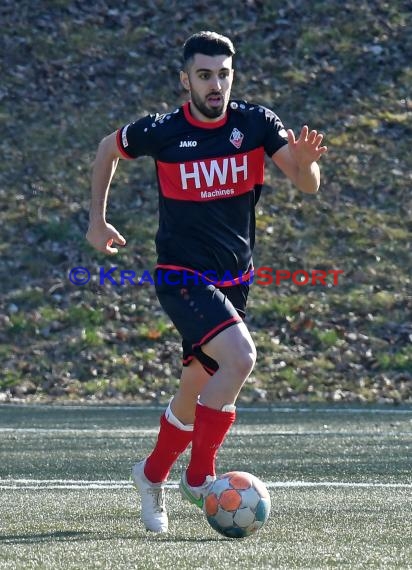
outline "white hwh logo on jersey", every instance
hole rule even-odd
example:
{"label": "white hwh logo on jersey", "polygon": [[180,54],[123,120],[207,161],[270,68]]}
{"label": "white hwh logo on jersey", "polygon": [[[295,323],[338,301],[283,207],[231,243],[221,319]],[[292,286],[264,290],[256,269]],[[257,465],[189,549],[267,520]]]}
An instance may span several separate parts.
{"label": "white hwh logo on jersey", "polygon": [[186,164],[180,164],[181,182],[183,190],[188,190],[188,180],[193,179],[196,190],[205,186],[210,187],[214,186],[217,182],[221,185],[225,185],[228,180],[228,174],[230,183],[238,183],[238,174],[243,173],[243,181],[246,181],[248,176],[248,167],[247,154],[240,157],[241,161],[239,165],[236,161],[236,156],[222,159],[212,159],[208,165],[205,161],[192,162],[193,171],[186,171]]}

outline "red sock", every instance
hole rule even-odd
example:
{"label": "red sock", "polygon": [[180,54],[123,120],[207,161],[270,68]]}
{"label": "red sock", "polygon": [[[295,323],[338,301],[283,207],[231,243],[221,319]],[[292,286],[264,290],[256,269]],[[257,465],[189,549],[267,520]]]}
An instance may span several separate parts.
{"label": "red sock", "polygon": [[166,480],[173,465],[179,456],[187,447],[192,439],[193,432],[182,430],[173,425],[167,419],[163,413],[160,420],[160,429],[155,447],[150,455],[146,460],[144,472],[149,481],[154,483],[161,482]]}
{"label": "red sock", "polygon": [[189,465],[186,473],[187,481],[191,486],[199,486],[203,484],[207,475],[215,475],[215,461],[217,453],[224,440],[227,433],[235,420],[236,415],[236,411],[230,412],[217,410],[198,404],[196,410],[193,434],[191,457]]}

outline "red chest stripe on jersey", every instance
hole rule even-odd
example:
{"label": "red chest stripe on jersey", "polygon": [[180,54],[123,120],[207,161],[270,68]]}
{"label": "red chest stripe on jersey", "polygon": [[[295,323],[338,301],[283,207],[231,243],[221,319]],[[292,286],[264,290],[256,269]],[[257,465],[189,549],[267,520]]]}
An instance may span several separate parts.
{"label": "red chest stripe on jersey", "polygon": [[251,151],[224,157],[174,163],[156,162],[161,193],[164,197],[176,200],[195,201],[206,201],[234,197],[251,191],[256,184],[263,184],[264,172],[264,150],[262,146]]}

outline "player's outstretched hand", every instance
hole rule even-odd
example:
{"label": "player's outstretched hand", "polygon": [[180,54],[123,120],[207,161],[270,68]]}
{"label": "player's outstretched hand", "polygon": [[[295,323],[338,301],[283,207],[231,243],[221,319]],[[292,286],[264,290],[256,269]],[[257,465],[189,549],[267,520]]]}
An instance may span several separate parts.
{"label": "player's outstretched hand", "polygon": [[299,166],[305,166],[310,164],[319,160],[322,155],[327,152],[327,146],[320,146],[323,139],[323,134],[319,133],[315,130],[309,131],[308,125],[304,125],[297,140],[292,129],[288,129],[287,133],[288,135],[288,144],[291,152]]}
{"label": "player's outstretched hand", "polygon": [[110,247],[115,243],[121,246],[126,246],[126,240],[112,225],[105,222],[102,222],[98,224],[90,224],[86,236],[87,241],[97,250],[110,255],[118,254],[118,249],[114,247]]}

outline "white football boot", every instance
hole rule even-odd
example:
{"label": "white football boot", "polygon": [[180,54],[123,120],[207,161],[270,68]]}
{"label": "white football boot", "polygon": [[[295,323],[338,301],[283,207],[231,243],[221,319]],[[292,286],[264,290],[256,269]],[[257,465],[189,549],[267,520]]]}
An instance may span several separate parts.
{"label": "white football boot", "polygon": [[146,530],[158,533],[166,533],[168,530],[168,517],[165,505],[165,496],[164,483],[151,483],[144,474],[144,467],[147,459],[137,463],[133,466],[131,475],[133,483],[140,493],[141,503],[141,519],[145,526]]}
{"label": "white football boot", "polygon": [[203,485],[199,486],[190,486],[187,481],[186,472],[185,470],[181,476],[179,487],[182,498],[202,509],[204,502],[204,498],[208,493],[211,486],[216,479],[216,477],[209,475],[207,476]]}

